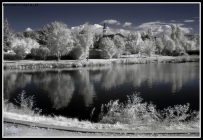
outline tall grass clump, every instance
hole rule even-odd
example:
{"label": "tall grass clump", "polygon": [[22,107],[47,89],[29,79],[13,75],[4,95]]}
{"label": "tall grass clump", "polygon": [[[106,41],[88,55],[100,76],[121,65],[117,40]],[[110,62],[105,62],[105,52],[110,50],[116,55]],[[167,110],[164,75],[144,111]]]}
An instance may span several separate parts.
{"label": "tall grass clump", "polygon": [[143,100],[140,96],[139,92],[138,94],[134,93],[133,95],[129,96],[127,96],[128,99],[126,103],[119,103],[119,100],[114,101],[110,101],[108,104],[102,105],[101,110],[101,112],[99,116],[101,124],[102,123],[107,123],[114,124],[119,123],[133,125],[155,125],[166,126],[168,127],[174,125],[179,125],[183,124],[186,125],[190,124],[194,124],[194,121],[198,126],[199,120],[199,112],[189,110],[189,102],[185,105],[176,105],[173,107],[169,107],[162,110],[157,110],[155,105],[154,104],[150,102],[151,103],[142,102]]}
{"label": "tall grass clump", "polygon": [[41,113],[41,109],[35,107],[35,105],[34,96],[28,96],[28,98],[25,94],[27,93],[25,91],[21,91],[23,92],[17,96],[17,100],[16,98],[15,101],[17,105],[15,105],[11,103],[8,102],[8,100],[4,100],[4,111],[7,112],[13,112],[19,114],[25,114],[33,116],[34,115],[39,115]]}

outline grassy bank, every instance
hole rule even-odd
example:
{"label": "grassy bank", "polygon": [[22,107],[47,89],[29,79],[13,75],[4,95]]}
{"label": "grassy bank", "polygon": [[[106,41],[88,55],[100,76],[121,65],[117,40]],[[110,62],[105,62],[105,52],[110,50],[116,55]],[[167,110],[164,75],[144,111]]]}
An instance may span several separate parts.
{"label": "grassy bank", "polygon": [[4,101],[4,112],[3,114],[5,118],[9,118],[11,119],[27,121],[36,122],[42,124],[48,124],[52,125],[70,127],[74,127],[90,129],[103,129],[126,130],[184,130],[190,130],[199,129],[199,112],[191,112],[189,109],[189,105],[177,105],[173,107],[170,107],[160,111],[156,109],[155,105],[152,104],[142,103],[142,99],[138,94],[134,94],[128,98],[129,100],[124,104],[118,102],[120,101],[111,101],[107,104],[101,107],[100,121],[97,123],[93,123],[89,121],[80,121],[76,118],[68,118],[61,116],[53,116],[55,117],[40,115],[41,110],[34,107],[34,97],[26,97],[25,93],[21,93],[15,101],[20,104],[18,107],[7,101]]}
{"label": "grassy bank", "polygon": [[47,69],[54,68],[67,68],[82,67],[101,66],[116,64],[138,64],[157,63],[176,63],[195,62],[199,62],[199,56],[179,56],[175,57],[169,56],[154,56],[150,57],[144,57],[140,58],[134,57],[125,57],[118,59],[89,59],[88,61],[86,60],[62,60],[58,62],[59,61],[37,61],[31,60],[11,61],[4,61],[4,69],[36,69],[49,68]]}

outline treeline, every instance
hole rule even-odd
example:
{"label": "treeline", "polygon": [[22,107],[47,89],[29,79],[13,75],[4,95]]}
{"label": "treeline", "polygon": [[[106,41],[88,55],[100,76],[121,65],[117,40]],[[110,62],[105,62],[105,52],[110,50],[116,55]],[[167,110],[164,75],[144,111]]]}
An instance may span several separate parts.
{"label": "treeline", "polygon": [[56,59],[59,61],[61,57],[68,56],[65,58],[78,59],[84,59],[89,57],[90,49],[100,51],[100,58],[110,58],[114,57],[119,58],[123,54],[140,54],[137,56],[145,55],[150,56],[155,53],[159,54],[172,55],[179,55],[186,52],[188,50],[195,50],[199,49],[199,40],[195,38],[189,39],[185,36],[182,30],[179,26],[175,25],[171,25],[172,31],[171,36],[165,35],[159,38],[155,37],[151,29],[146,32],[138,32],[130,33],[127,37],[123,37],[118,35],[114,35],[113,37],[104,36],[93,33],[92,27],[89,23],[85,23],[83,30],[79,33],[71,32],[65,23],[56,21],[46,25],[41,29],[31,30],[27,30],[23,32],[14,33],[9,27],[9,24],[7,20],[5,20],[4,25],[4,39],[3,48],[5,53],[12,50],[16,53],[12,54],[4,53],[4,59],[22,59],[27,58],[44,60],[49,59]]}

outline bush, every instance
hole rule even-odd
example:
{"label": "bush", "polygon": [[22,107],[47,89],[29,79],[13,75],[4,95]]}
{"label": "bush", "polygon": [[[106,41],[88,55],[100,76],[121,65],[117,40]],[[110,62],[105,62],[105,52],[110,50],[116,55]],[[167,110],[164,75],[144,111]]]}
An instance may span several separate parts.
{"label": "bush", "polygon": [[46,47],[41,47],[39,48],[32,48],[31,51],[31,55],[37,60],[45,60],[50,53],[49,49]]}
{"label": "bush", "polygon": [[21,45],[14,47],[13,50],[16,54],[16,58],[17,60],[21,60],[26,57],[25,48],[23,45]]}
{"label": "bush", "polygon": [[14,104],[8,102],[8,100],[4,100],[4,111],[9,112],[13,112],[19,114],[35,115],[39,115],[41,112],[41,110],[35,107],[34,98],[34,96],[30,96],[26,97],[25,92],[26,91],[22,91],[22,93],[17,96],[17,100],[16,98],[15,100],[18,105],[19,106],[13,105]]}
{"label": "bush", "polygon": [[119,103],[119,101],[118,100],[114,101],[110,101],[107,105],[103,105],[102,104],[100,116],[99,114],[101,124],[102,123],[105,123],[116,124],[117,122],[125,124],[140,125],[156,125],[166,126],[175,125],[181,123],[187,123],[193,121],[198,122],[199,120],[199,113],[195,111],[193,111],[193,112],[189,110],[189,103],[186,105],[176,105],[173,107],[169,107],[163,110],[159,111],[157,110],[155,105],[151,103],[147,104],[146,102],[142,104],[142,97],[141,99],[139,92],[138,94],[134,94],[130,96],[128,96],[128,100],[125,104],[123,103]]}

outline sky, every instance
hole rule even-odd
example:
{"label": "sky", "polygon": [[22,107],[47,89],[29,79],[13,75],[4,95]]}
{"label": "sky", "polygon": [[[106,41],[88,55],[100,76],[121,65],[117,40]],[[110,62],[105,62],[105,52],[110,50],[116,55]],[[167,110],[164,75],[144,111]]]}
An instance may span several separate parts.
{"label": "sky", "polygon": [[18,3],[18,6],[14,5],[3,5],[3,15],[4,20],[7,19],[10,24],[10,28],[14,30],[14,32],[20,32],[24,31],[28,28],[33,30],[39,28],[43,28],[45,25],[55,21],[61,21],[67,24],[68,28],[72,29],[79,28],[86,22],[88,22],[93,25],[97,25],[98,29],[102,29],[103,23],[105,22],[107,27],[107,31],[111,32],[144,31],[151,27],[153,31],[166,30],[172,24],[176,24],[180,26],[186,33],[191,34],[199,34],[200,10],[200,4],[196,3],[191,4],[191,3],[186,4],[186,3],[161,4],[155,3],[142,4],[138,3],[130,3],[120,4],[116,3],[108,4],[107,3],[99,4],[93,3],[95,4],[81,4],[66,3],[61,4],[53,3],[40,4],[35,6],[26,6],[24,2],[22,6],[22,3]]}

